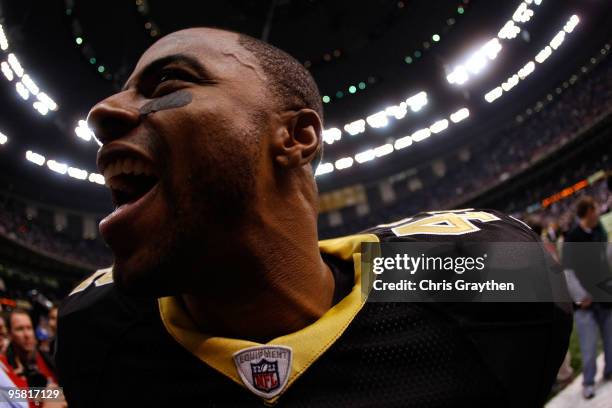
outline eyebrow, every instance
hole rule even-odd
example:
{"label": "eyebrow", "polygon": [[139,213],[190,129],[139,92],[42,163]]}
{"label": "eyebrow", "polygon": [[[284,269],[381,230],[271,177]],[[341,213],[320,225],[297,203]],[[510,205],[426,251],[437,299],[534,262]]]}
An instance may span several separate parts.
{"label": "eyebrow", "polygon": [[[200,76],[204,78],[211,78],[209,72],[202,63],[192,56],[185,54],[172,54],[155,60],[147,65],[136,78],[142,78],[147,77],[164,67],[173,63],[176,63],[184,65],[194,70]],[[128,89],[130,82],[129,79],[121,89],[122,92]]]}

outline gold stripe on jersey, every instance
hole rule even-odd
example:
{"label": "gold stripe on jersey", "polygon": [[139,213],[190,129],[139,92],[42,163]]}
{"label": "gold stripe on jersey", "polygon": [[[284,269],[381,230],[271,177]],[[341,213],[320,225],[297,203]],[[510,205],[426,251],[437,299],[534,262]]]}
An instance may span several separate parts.
{"label": "gold stripe on jersey", "polygon": [[96,286],[100,286],[105,284],[112,283],[112,266],[107,268],[98,270],[84,280],[72,290],[69,296],[73,295],[86,289],[94,282]]}
{"label": "gold stripe on jersey", "polygon": [[[321,252],[349,261],[353,260],[355,275],[354,286],[349,294],[314,323],[296,332],[273,339],[265,345],[279,345],[291,347],[293,351],[293,361],[287,385],[278,396],[264,401],[269,404],[274,404],[278,399],[292,384],[303,373],[339,338],[366,302],[361,293],[361,242],[380,242],[375,234],[359,234],[318,242]],[[195,324],[181,306],[179,301],[173,297],[159,298],[159,306],[161,318],[165,327],[175,340],[203,362],[245,388],[233,361],[233,354],[245,348],[264,345],[260,343],[244,340],[210,336],[199,332]]]}

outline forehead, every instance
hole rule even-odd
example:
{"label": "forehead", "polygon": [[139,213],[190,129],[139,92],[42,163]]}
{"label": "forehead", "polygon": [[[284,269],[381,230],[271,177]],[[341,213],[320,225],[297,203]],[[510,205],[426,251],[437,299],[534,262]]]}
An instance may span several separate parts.
{"label": "forehead", "polygon": [[13,326],[29,323],[30,323],[30,319],[29,315],[21,313],[16,313],[11,316],[12,322],[11,322]]}
{"label": "forehead", "polygon": [[167,35],[152,45],[140,58],[131,76],[137,76],[145,67],[159,59],[172,55],[181,54],[193,57],[203,65],[210,74],[217,78],[241,80],[246,82],[255,79],[263,82],[265,78],[263,71],[252,54],[241,46],[238,41],[239,34],[213,29],[186,29]]}

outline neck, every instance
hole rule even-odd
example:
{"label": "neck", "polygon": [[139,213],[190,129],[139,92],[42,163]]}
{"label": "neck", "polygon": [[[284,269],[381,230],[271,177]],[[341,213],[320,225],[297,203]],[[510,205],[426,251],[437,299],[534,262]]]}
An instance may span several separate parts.
{"label": "neck", "polygon": [[[335,285],[332,273],[321,257],[318,246],[316,226],[316,211],[305,197],[300,195],[301,199],[291,203],[281,200],[267,200],[273,209],[258,208],[257,222],[251,223],[247,231],[240,234],[243,239],[233,247],[222,268],[226,276],[231,275],[230,283],[215,282],[215,294],[184,294],[182,298],[186,309],[202,332],[212,335],[262,342],[296,331],[310,324],[322,316],[332,305]],[[230,266],[227,259],[233,259]]]}
{"label": "neck", "polygon": [[28,362],[32,360],[33,359],[35,355],[35,351],[30,352],[22,349],[20,348],[15,348],[14,347],[16,360],[18,364],[19,365],[23,367],[28,365]]}
{"label": "neck", "polygon": [[593,228],[591,227],[590,227],[585,219],[581,219],[579,222],[580,225],[583,230],[587,230],[589,231]]}

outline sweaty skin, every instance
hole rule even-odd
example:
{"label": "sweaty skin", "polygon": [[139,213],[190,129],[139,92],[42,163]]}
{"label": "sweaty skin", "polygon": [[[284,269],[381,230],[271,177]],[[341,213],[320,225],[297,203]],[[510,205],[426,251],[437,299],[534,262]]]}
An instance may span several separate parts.
{"label": "sweaty skin", "polygon": [[187,105],[192,102],[192,96],[190,92],[186,90],[179,90],[151,101],[142,106],[139,110],[139,114],[143,116],[160,111],[170,109],[182,107]]}

